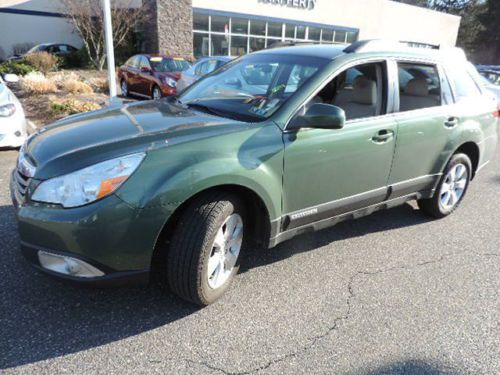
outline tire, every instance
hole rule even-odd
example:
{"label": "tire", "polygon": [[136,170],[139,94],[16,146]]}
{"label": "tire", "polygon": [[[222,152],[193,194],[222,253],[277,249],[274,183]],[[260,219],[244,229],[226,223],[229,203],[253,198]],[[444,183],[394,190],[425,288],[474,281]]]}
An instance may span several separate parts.
{"label": "tire", "polygon": [[[190,302],[203,306],[209,305],[221,297],[229,287],[239,268],[239,262],[244,244],[244,231],[246,219],[245,208],[242,201],[235,195],[223,192],[213,192],[202,196],[187,207],[180,217],[170,243],[167,259],[167,282],[170,290],[180,297]],[[224,227],[229,235],[239,235],[239,247],[237,240],[229,241],[222,241],[221,232],[225,234]],[[241,220],[241,227],[236,226]]]}
{"label": "tire", "polygon": [[120,83],[121,93],[122,97],[129,97],[128,83],[127,82],[125,79],[122,79]]}
{"label": "tire", "polygon": [[[434,194],[433,198],[417,200],[418,206],[424,213],[432,217],[441,218],[448,216],[456,210],[465,196],[472,176],[472,165],[470,159],[466,154],[459,153],[452,156],[446,167]],[[464,174],[459,178],[463,170]]]}
{"label": "tire", "polygon": [[154,85],[152,90],[152,94],[151,96],[153,100],[157,100],[161,99],[163,95],[162,94],[161,90],[158,86]]}

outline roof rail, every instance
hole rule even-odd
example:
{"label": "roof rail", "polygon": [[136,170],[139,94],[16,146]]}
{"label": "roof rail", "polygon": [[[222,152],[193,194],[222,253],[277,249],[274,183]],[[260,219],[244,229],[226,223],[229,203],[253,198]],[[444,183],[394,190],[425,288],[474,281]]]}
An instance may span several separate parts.
{"label": "roof rail", "polygon": [[276,41],[268,46],[267,49],[269,49],[285,47],[299,46],[308,45],[320,44],[319,42],[307,41]]}
{"label": "roof rail", "polygon": [[428,52],[437,51],[451,58],[467,59],[463,49],[456,47],[438,45],[432,45],[423,43],[406,41],[401,42],[392,40],[378,39],[372,39],[370,40],[362,40],[354,42],[343,50],[344,53],[365,52],[371,52],[393,50],[401,50],[412,51],[418,50],[424,52]]}

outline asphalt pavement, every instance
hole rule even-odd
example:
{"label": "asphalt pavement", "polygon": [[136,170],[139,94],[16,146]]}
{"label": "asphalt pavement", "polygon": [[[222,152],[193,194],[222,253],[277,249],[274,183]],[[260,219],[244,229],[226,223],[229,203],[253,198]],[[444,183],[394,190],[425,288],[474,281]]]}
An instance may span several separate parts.
{"label": "asphalt pavement", "polygon": [[500,374],[500,250],[500,148],[495,160],[477,176],[460,208],[452,216],[442,220],[431,220],[421,214],[414,204],[409,204],[315,233],[301,236],[267,251],[253,251],[245,255],[243,268],[225,297],[212,306],[201,309],[185,303],[156,286],[114,289],[88,289],[72,286],[38,273],[25,262],[20,253],[14,212],[8,193],[9,172],[15,164],[16,151],[0,151],[0,372],[38,374],[359,374],[367,375],[400,374]]}

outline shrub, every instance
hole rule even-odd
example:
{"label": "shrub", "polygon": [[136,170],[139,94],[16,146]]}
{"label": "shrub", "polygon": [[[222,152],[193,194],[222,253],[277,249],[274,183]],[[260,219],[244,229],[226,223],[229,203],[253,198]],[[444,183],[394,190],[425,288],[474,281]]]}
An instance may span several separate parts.
{"label": "shrub", "polygon": [[25,58],[26,62],[32,66],[37,70],[43,72],[41,73],[47,74],[48,72],[57,70],[59,61],[56,56],[46,52],[36,52],[28,54]]}
{"label": "shrub", "polygon": [[101,107],[98,103],[87,101],[83,101],[72,99],[65,99],[61,100],[53,99],[49,101],[50,110],[56,115],[70,115],[79,113],[92,111],[100,109]]}
{"label": "shrub", "polygon": [[66,79],[68,80],[63,81],[62,85],[63,89],[73,94],[89,94],[93,93],[93,91],[92,87],[88,84],[84,82],[80,81],[76,79]]}
{"label": "shrub", "polygon": [[109,86],[108,79],[104,78],[92,78],[88,80],[88,84],[92,86],[95,92],[106,93],[110,92],[109,91]]}
{"label": "shrub", "polygon": [[0,74],[5,74],[9,73],[14,74],[21,76],[23,76],[29,73],[34,72],[35,72],[35,70],[32,66],[27,64],[22,60],[20,61],[7,61],[1,64],[0,65]]}
{"label": "shrub", "polygon": [[32,72],[21,78],[20,83],[21,88],[28,94],[42,94],[53,93],[57,92],[57,87],[54,81],[47,79],[42,73],[36,72]]}

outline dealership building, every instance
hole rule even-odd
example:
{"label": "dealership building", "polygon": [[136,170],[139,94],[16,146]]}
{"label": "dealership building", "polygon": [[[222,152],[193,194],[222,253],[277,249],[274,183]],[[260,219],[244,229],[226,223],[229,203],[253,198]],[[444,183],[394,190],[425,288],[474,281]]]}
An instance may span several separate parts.
{"label": "dealership building", "polygon": [[[137,29],[143,40],[141,48],[144,52],[156,52],[174,54],[188,57],[192,56],[225,55],[236,56],[266,48],[277,42],[349,43],[361,39],[385,38],[427,45],[455,45],[460,23],[459,17],[388,0],[142,0],[135,0],[136,6],[145,6],[150,14],[149,21]],[[0,0],[0,47],[5,55],[10,55],[15,44],[49,42],[81,45],[79,38],[64,19],[64,10],[57,0]]]}

